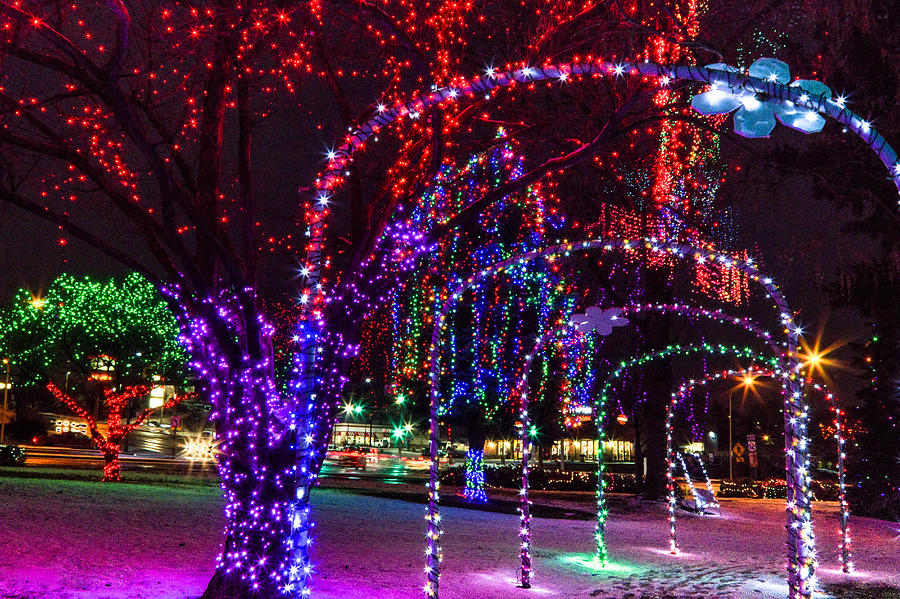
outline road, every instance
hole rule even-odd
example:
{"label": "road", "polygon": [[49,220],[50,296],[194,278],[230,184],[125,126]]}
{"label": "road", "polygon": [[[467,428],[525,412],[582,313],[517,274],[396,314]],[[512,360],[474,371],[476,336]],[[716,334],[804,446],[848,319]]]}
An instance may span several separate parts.
{"label": "road", "polygon": [[[104,461],[97,450],[53,447],[29,446],[24,445],[26,456],[24,466],[55,468],[102,469]],[[206,464],[181,458],[173,458],[160,455],[146,454],[121,454],[120,461],[123,471],[149,471],[167,474],[185,474],[214,469],[213,464]]]}
{"label": "road", "polygon": [[[321,471],[321,477],[328,478],[363,480],[367,479],[396,484],[425,482],[428,476],[427,462],[407,456],[399,458],[395,455],[380,455],[368,462],[364,470],[340,467],[337,455],[329,454]],[[101,469],[104,461],[97,450],[75,448],[22,445],[26,452],[25,467]],[[186,474],[215,471],[214,463],[187,459],[183,457],[172,458],[169,454],[141,451],[135,454],[124,453],[119,456],[123,471],[136,471],[157,472],[163,474]],[[150,442],[140,448],[152,446]]]}

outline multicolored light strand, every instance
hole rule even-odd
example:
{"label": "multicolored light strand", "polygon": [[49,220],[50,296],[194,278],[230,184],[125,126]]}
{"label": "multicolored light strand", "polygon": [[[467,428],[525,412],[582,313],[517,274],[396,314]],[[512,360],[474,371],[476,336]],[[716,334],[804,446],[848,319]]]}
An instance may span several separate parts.
{"label": "multicolored light strand", "polygon": [[[671,345],[662,350],[648,353],[620,363],[617,368],[604,381],[596,406],[596,418],[598,434],[598,446],[602,444],[603,434],[602,426],[605,415],[605,407],[613,383],[626,370],[664,358],[675,357],[684,357],[697,354],[728,356],[761,360],[774,366],[778,364],[778,359],[773,357],[762,357],[754,348],[704,344],[685,345]],[[667,448],[666,456],[667,470],[667,488],[669,492],[670,533],[674,531],[674,472],[675,462],[671,447],[672,441],[671,409],[667,414],[666,426]],[[602,560],[606,554],[604,534],[606,516],[605,495],[601,477],[598,481],[596,496],[598,508],[596,533],[597,557]],[[602,452],[598,452],[598,476],[602,476],[603,469]]]}
{"label": "multicolored light strand", "polygon": [[[541,352],[545,345],[555,337],[572,332],[583,342],[589,330],[581,330],[577,323],[570,321],[559,327],[549,331],[539,338],[529,353],[525,355],[521,378],[516,392],[520,401],[521,442],[524,449],[522,464],[522,486],[520,492],[520,506],[521,574],[522,585],[528,588],[532,571],[531,544],[531,523],[528,479],[529,475],[529,463],[527,457],[530,452],[530,438],[526,431],[530,424],[528,382],[528,377],[533,361]],[[670,312],[682,315],[696,316],[741,327],[768,344],[778,353],[771,334],[761,329],[750,319],[732,316],[719,310],[711,310],[683,304],[673,303],[671,304],[651,304],[626,306],[617,310],[623,315],[634,315],[649,311],[665,313]],[[603,518],[603,531],[605,531],[605,519],[608,514],[601,494],[597,495],[598,520],[601,514]],[[599,559],[605,565],[607,558],[605,551]],[[712,489],[707,476],[707,485],[711,493]],[[599,484],[606,485],[601,477]],[[601,545],[605,550],[605,542]],[[598,476],[602,476],[602,469]]]}
{"label": "multicolored light strand", "polygon": [[484,462],[484,451],[471,448],[466,452],[466,471],[465,484],[463,495],[468,502],[476,504],[484,504],[488,503],[488,498],[484,487],[485,483]]}

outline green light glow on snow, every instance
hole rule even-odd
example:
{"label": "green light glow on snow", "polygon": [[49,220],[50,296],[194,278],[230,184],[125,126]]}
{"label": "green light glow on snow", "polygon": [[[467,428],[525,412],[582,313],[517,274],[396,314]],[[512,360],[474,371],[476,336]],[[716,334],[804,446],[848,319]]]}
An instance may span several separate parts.
{"label": "green light glow on snow", "polygon": [[567,565],[572,565],[589,570],[593,572],[605,572],[614,575],[631,575],[639,572],[643,569],[638,566],[624,562],[608,561],[604,567],[603,563],[593,554],[582,553],[584,554],[572,554],[561,556],[558,560]]}

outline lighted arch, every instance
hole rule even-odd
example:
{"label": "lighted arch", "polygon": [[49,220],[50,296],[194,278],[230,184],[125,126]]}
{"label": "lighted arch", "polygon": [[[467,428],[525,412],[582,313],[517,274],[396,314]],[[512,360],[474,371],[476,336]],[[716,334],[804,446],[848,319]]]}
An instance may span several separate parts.
{"label": "lighted arch", "polygon": [[[415,94],[408,99],[399,99],[389,106],[382,104],[376,105],[370,118],[350,130],[336,149],[328,153],[328,162],[316,179],[313,201],[306,203],[306,220],[308,228],[307,259],[304,267],[312,294],[311,303],[317,305],[324,297],[325,289],[317,287],[323,265],[322,255],[325,222],[330,213],[331,195],[345,183],[347,170],[355,153],[383,128],[406,117],[415,119],[425,110],[444,107],[496,89],[539,81],[573,82],[580,77],[618,77],[637,76],[656,79],[662,87],[677,81],[691,81],[707,84],[716,84],[757,94],[762,99],[774,99],[791,102],[798,107],[809,109],[843,124],[866,143],[888,170],[889,176],[900,192],[900,162],[896,151],[868,121],[847,108],[843,100],[808,93],[803,89],[725,69],[685,65],[665,65],[649,62],[614,62],[599,59],[591,61],[577,61],[539,66],[530,66],[504,71],[487,70],[484,76],[478,76],[436,89],[428,93]],[[316,310],[311,308],[314,318]]]}
{"label": "lighted arch", "polygon": [[[667,445],[666,453],[667,459],[667,482],[670,530],[670,552],[674,554],[678,551],[675,510],[674,465],[672,439],[674,412],[678,401],[698,387],[729,378],[749,376],[759,378],[784,379],[784,372],[777,369],[764,371],[755,369],[743,369],[722,371],[699,380],[691,380],[680,386],[678,390],[671,395],[670,401],[667,405],[666,425]],[[839,516],[841,535],[841,560],[843,572],[850,573],[852,569],[851,546],[848,523],[849,517],[849,508],[846,498],[846,477],[844,461],[845,455],[845,440],[842,435],[842,412],[833,393],[824,385],[812,383],[811,388],[824,394],[830,408],[834,413],[834,420],[836,432],[838,463],[839,504],[840,510]]]}
{"label": "lighted arch", "polygon": [[[598,59],[591,61],[577,61],[536,67],[524,65],[520,69],[498,72],[491,69],[483,76],[460,81],[456,84],[439,88],[429,93],[416,94],[405,100],[398,100],[389,107],[378,105],[372,117],[350,131],[337,149],[329,153],[327,164],[315,181],[313,199],[305,203],[306,235],[308,239],[305,262],[301,269],[305,276],[304,307],[296,338],[294,388],[301,406],[315,394],[317,351],[321,334],[325,326],[323,310],[326,290],[322,275],[330,260],[323,255],[324,235],[331,197],[345,182],[345,171],[357,151],[382,128],[407,116],[414,118],[422,111],[511,85],[547,80],[571,81],[580,77],[614,77],[639,76],[656,79],[661,86],[676,81],[692,81],[709,84],[718,84],[756,94],[762,99],[790,101],[796,106],[815,111],[843,124],[866,143],[888,170],[889,176],[900,191],[900,164],[897,153],[872,125],[847,108],[842,101],[809,94],[801,89],[723,69],[684,65],[671,66],[652,63],[613,62]],[[799,538],[789,539],[789,596],[809,599],[813,590],[810,581],[814,568],[811,536],[806,540]],[[289,541],[303,557],[308,543],[301,526]],[[305,409],[297,417],[308,439],[315,438],[315,424],[308,422]],[[437,574],[430,571],[426,593],[437,595]],[[307,465],[312,447],[305,446],[297,449],[301,462]],[[788,462],[796,462],[796,453],[789,450]],[[305,492],[307,483],[300,483],[297,492]]]}
{"label": "lighted arch", "polygon": [[[714,261],[740,270],[762,286],[777,308],[787,337],[785,354],[790,365],[785,400],[786,477],[788,489],[788,524],[787,531],[789,587],[804,590],[814,569],[814,546],[809,499],[808,455],[805,442],[806,434],[807,407],[799,390],[799,374],[801,366],[797,352],[799,329],[793,325],[793,319],[781,293],[769,278],[762,275],[749,259],[743,262],[706,248],[699,248],[686,244],[660,242],[656,240],[599,239],[589,241],[561,243],[505,260],[475,273],[455,288],[443,304],[436,320],[431,339],[429,380],[431,405],[430,412],[430,477],[426,518],[428,525],[427,557],[425,594],[432,598],[438,596],[441,556],[440,543],[441,529],[438,505],[439,499],[438,459],[439,439],[438,415],[441,330],[446,326],[448,315],[454,304],[461,300],[465,291],[487,278],[507,269],[520,267],[538,258],[554,259],[568,256],[572,253],[597,249],[603,250],[648,251],[693,260],[699,263]],[[523,460],[527,459],[531,445],[524,445]]]}
{"label": "lighted arch", "polygon": [[[773,340],[771,333],[760,328],[749,318],[730,315],[720,310],[710,310],[685,304],[673,303],[671,304],[640,304],[628,305],[621,308],[621,314],[626,315],[647,312],[672,313],[709,319],[720,323],[738,326],[756,337],[768,345],[777,357],[781,352]],[[520,402],[519,418],[522,423],[520,441],[523,448],[530,448],[529,430],[530,426],[528,376],[534,360],[548,343],[556,337],[572,332],[586,335],[592,331],[581,331],[576,323],[569,321],[543,334],[525,357],[522,369],[522,374],[516,389]],[[520,539],[521,579],[523,587],[529,588],[532,570],[531,545],[531,525],[529,491],[529,473],[528,454],[523,451],[522,468],[522,486],[520,492]],[[598,534],[600,530],[599,518],[600,512],[605,512],[605,507],[602,502],[598,502]],[[603,547],[602,561],[606,560],[605,543],[598,539],[598,545]],[[598,476],[602,477],[602,473],[598,468]]]}
{"label": "lighted arch", "polygon": [[[774,367],[778,366],[779,356],[762,356],[753,348],[717,345],[704,343],[683,346],[671,345],[665,349],[641,355],[624,362],[606,378],[595,406],[594,413],[598,437],[598,447],[602,444],[604,435],[602,427],[609,390],[614,380],[618,379],[624,371],[646,363],[671,356],[682,356],[701,353],[724,355],[747,358],[768,362]],[[603,467],[602,452],[598,451],[597,520],[596,534],[597,558],[605,565],[607,558],[604,535],[607,512],[605,505],[605,496],[602,478]],[[805,482],[805,497],[809,502],[809,477],[802,474],[808,471],[808,460],[801,473],[801,483]],[[805,434],[797,444],[805,448],[807,443]],[[667,450],[667,461],[671,468],[670,453]],[[813,539],[810,519],[809,537]],[[794,398],[798,399],[802,396],[798,393]]]}

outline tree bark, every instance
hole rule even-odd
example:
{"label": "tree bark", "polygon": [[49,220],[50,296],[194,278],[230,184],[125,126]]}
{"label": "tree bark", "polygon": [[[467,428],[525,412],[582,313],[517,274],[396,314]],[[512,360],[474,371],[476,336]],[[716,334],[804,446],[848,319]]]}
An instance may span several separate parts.
{"label": "tree bark", "polygon": [[[653,361],[641,369],[640,373],[646,393],[646,400],[643,405],[643,421],[642,432],[646,441],[647,472],[643,482],[643,495],[649,499],[663,499],[666,495],[666,408],[674,385],[671,367],[667,361]],[[645,352],[664,348],[672,342],[669,323],[667,315],[654,313],[647,316],[647,325],[644,331],[646,343]],[[669,269],[647,267],[644,272],[646,283],[647,301],[654,303],[666,303],[671,301],[672,293],[668,283]]]}
{"label": "tree bark", "polygon": [[105,482],[121,482],[121,465],[119,461],[119,451],[103,451],[104,465],[104,476],[102,480]]}

